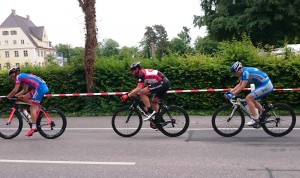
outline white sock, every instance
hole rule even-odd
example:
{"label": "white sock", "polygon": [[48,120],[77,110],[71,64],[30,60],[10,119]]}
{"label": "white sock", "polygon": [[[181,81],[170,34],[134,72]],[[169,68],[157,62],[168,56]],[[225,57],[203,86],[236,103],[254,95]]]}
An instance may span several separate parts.
{"label": "white sock", "polygon": [[36,123],[32,123],[32,129],[36,129]]}

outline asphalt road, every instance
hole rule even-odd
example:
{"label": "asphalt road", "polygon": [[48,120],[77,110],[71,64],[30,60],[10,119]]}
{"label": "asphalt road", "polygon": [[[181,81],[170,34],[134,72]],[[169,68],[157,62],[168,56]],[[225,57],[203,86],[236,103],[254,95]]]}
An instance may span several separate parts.
{"label": "asphalt road", "polygon": [[279,138],[275,138],[268,135],[261,129],[246,128],[235,137],[225,138],[216,134],[211,127],[210,117],[191,116],[191,123],[188,131],[180,137],[173,138],[167,137],[159,132],[149,128],[147,121],[143,128],[136,136],[129,138],[123,138],[114,133],[110,125],[110,117],[68,118],[68,126],[66,132],[60,137],[54,140],[48,140],[36,133],[30,138],[25,137],[26,129],[17,137],[11,140],[0,139],[0,177],[45,177],[49,178],[60,177],[125,177],[138,178],[168,177],[172,178],[197,177],[231,177],[252,177],[278,178],[300,177],[300,138],[299,121],[296,127],[289,135]]}

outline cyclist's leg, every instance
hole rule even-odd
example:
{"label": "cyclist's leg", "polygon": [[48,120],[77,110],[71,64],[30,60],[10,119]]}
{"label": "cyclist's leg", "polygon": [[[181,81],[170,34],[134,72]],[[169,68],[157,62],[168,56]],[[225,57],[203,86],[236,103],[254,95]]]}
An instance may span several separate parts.
{"label": "cyclist's leg", "polygon": [[26,135],[26,136],[30,136],[35,132],[37,131],[36,123],[38,115],[38,111],[39,111],[40,104],[44,96],[44,94],[48,92],[49,90],[47,86],[45,85],[41,85],[36,89],[29,93],[31,94],[33,93],[31,101],[30,111],[32,123],[32,128]]}
{"label": "cyclist's leg", "polygon": [[160,87],[159,87],[155,90],[153,91],[154,95],[152,101],[152,106],[155,110],[157,113],[159,109],[159,105],[158,103],[163,100],[163,99],[165,95],[169,89],[170,88],[170,84],[169,80],[165,79],[167,80],[163,80],[163,82],[162,82]]}
{"label": "cyclist's leg", "polygon": [[148,94],[149,96],[149,87],[146,87],[142,89],[139,94],[141,98],[141,99],[143,102],[146,108],[150,108],[151,107],[150,100]]}
{"label": "cyclist's leg", "polygon": [[[271,81],[268,82],[258,87],[253,91],[247,95],[246,100],[250,110],[252,119],[255,119],[253,120],[258,121],[259,115],[258,111],[255,109],[259,109],[257,110],[262,111],[262,106],[256,101],[255,100],[259,99],[265,96],[266,95],[270,94],[273,90],[273,85]],[[249,125],[248,123],[247,125]]]}

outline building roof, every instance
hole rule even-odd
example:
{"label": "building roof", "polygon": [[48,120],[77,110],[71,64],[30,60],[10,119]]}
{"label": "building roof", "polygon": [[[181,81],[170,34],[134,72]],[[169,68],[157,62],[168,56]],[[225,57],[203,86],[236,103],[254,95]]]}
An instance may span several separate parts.
{"label": "building roof", "polygon": [[0,26],[0,28],[7,28],[20,27],[27,36],[35,46],[38,46],[34,41],[30,35],[31,35],[40,40],[42,40],[43,36],[44,27],[42,26],[38,27],[31,21],[29,16],[27,14],[27,18],[26,18],[16,15],[15,10],[12,10],[12,12]]}

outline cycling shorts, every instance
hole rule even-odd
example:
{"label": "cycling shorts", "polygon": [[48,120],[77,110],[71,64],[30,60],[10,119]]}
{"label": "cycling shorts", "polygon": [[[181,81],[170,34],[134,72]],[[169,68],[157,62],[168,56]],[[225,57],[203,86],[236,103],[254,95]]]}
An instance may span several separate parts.
{"label": "cycling shorts", "polygon": [[170,82],[165,76],[164,79],[162,81],[155,83],[149,85],[148,88],[148,92],[152,93],[150,94],[155,94],[155,98],[160,99],[158,100],[162,100],[167,91],[170,89]]}
{"label": "cycling shorts", "polygon": [[40,104],[45,94],[49,92],[48,86],[45,84],[41,84],[38,88],[31,90],[30,94],[32,98],[31,101],[32,99],[32,104]]}
{"label": "cycling shorts", "polygon": [[271,93],[272,91],[273,93],[274,88],[272,82],[269,80],[268,82],[264,83],[256,88],[255,90],[250,93],[253,97],[255,99],[260,99],[265,96]]}

